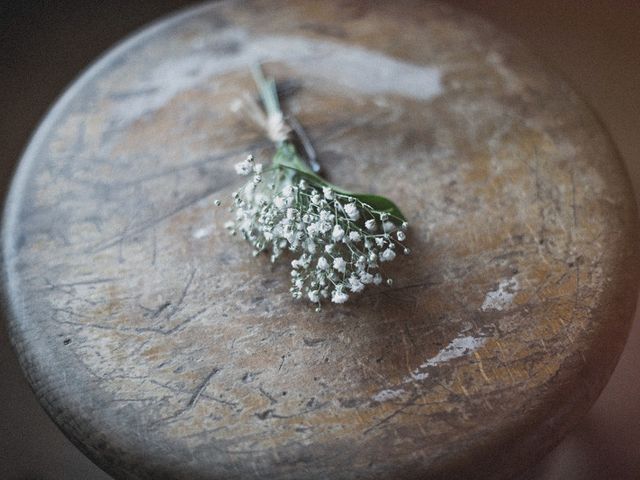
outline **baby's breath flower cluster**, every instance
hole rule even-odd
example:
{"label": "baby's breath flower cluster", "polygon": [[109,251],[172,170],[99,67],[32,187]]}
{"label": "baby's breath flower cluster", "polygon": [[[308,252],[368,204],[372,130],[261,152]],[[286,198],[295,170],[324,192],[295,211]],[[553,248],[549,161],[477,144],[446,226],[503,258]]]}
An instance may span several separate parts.
{"label": "baby's breath flower cluster", "polygon": [[[233,195],[235,219],[225,224],[232,234],[238,233],[253,246],[255,255],[268,251],[273,262],[286,251],[292,252],[295,257],[291,262],[291,293],[295,299],[305,298],[316,304],[319,310],[322,299],[329,299],[335,303],[345,303],[351,294],[361,292],[368,284],[379,285],[383,282],[381,263],[392,261],[398,253],[409,254],[409,250],[405,245],[407,223],[387,212],[378,211],[368,204],[353,196],[338,192],[330,186],[319,184],[295,171],[282,166],[276,166],[266,170],[250,156],[235,167],[238,174],[252,176],[251,180]],[[391,278],[387,278],[385,283],[392,284]]]}
{"label": "baby's breath flower cluster", "polygon": [[280,107],[275,81],[264,76],[259,66],[255,66],[252,71],[261,97],[262,109],[252,97],[247,95],[240,107],[254,123],[264,130],[277,147],[271,166],[265,169],[250,156],[235,166],[237,174],[252,177],[242,188],[232,194],[234,219],[225,225],[233,235],[240,234],[253,246],[255,256],[263,252],[270,253],[272,263],[288,251],[291,257],[291,293],[295,299],[305,298],[320,307],[322,300],[330,300],[335,303],[345,303],[351,294],[359,293],[368,285],[392,284],[391,278],[384,279],[381,264],[394,260],[399,253],[410,254],[404,243],[408,226],[398,207],[387,198],[375,195],[350,193],[327,182],[317,174],[319,167],[315,161],[315,153],[299,124],[295,132],[306,151],[307,164],[297,150],[292,138],[294,132],[287,123]]}

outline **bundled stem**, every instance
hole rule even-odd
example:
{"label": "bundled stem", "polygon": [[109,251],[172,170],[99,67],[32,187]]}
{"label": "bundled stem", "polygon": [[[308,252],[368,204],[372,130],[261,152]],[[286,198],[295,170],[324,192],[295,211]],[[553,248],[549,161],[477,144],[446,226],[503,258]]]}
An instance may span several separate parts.
{"label": "bundled stem", "polygon": [[252,175],[252,179],[234,194],[235,221],[228,222],[227,227],[233,234],[240,233],[254,248],[254,255],[269,251],[273,262],[286,250],[298,255],[291,263],[292,286],[290,290],[294,298],[306,298],[320,307],[322,299],[330,299],[335,303],[345,303],[350,294],[362,291],[367,284],[380,284],[383,280],[380,263],[394,260],[397,252],[410,253],[404,243],[408,226],[404,217],[396,205],[387,198],[375,195],[353,193],[331,184],[318,175],[303,159],[292,140],[292,130],[285,120],[278,97],[275,81],[264,76],[259,66],[255,66],[253,72],[264,110],[256,105],[245,107],[256,123],[263,127],[277,148],[270,167],[264,170],[251,156],[235,167],[240,175]]}

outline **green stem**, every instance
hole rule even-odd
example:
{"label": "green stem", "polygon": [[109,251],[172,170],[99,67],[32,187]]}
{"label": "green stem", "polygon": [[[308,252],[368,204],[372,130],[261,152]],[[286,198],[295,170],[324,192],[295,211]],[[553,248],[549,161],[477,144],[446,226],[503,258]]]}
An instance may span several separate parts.
{"label": "green stem", "polygon": [[253,76],[266,112],[268,117],[278,115],[282,115],[282,111],[279,102],[275,80],[272,78],[267,79],[263,74],[262,70],[259,64],[254,64],[251,69]]}

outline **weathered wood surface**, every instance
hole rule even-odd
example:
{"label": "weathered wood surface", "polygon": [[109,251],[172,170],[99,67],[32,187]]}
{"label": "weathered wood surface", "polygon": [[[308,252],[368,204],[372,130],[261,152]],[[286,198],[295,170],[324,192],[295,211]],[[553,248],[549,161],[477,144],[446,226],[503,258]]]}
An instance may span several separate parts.
{"label": "weathered wood surface", "polygon": [[[8,201],[3,240],[12,337],[26,372],[44,407],[70,438],[114,477],[200,479],[505,478],[548,451],[596,398],[618,359],[632,314],[638,286],[638,220],[628,181],[609,139],[583,102],[517,44],[481,21],[444,6],[419,2],[259,2],[215,3],[166,20],[114,49],[74,84],[43,123],[23,159]],[[253,86],[247,66],[263,59],[270,74],[299,86],[285,104],[309,131],[329,178],[349,188],[386,194],[399,203],[410,220],[411,258],[397,262],[395,287],[370,291],[345,306],[326,305],[321,314],[289,298],[287,267],[252,258],[247,245],[229,238],[221,226],[228,213],[212,206],[215,198],[227,198],[239,181],[231,166],[249,151],[266,159],[271,151],[265,138],[230,114],[230,102]]]}

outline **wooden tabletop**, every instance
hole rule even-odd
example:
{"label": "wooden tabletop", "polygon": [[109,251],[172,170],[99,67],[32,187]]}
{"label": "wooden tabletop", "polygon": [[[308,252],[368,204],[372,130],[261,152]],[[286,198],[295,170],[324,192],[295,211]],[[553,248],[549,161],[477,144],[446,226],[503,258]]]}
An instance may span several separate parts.
{"label": "wooden tabletop", "polygon": [[[637,211],[626,175],[605,131],[577,95],[512,40],[478,19],[438,4],[408,1],[390,3],[285,1],[214,3],[162,21],[115,48],[74,83],[42,123],[23,158],[7,203],[3,235],[5,287],[13,340],[26,373],[46,411],[83,451],[116,478],[191,479],[508,478],[545,454],[594,402],[621,352],[637,296],[639,274]],[[326,305],[320,313],[290,298],[287,264],[271,266],[267,258],[252,258],[248,245],[230,238],[222,226],[229,214],[213,205],[240,185],[232,166],[249,151],[266,161],[273,150],[262,134],[230,113],[232,101],[254,88],[247,67],[258,60],[279,80],[293,86],[285,103],[309,132],[327,177],[347,188],[388,195],[409,217],[411,256],[394,263],[395,286],[371,290],[346,305]]]}

